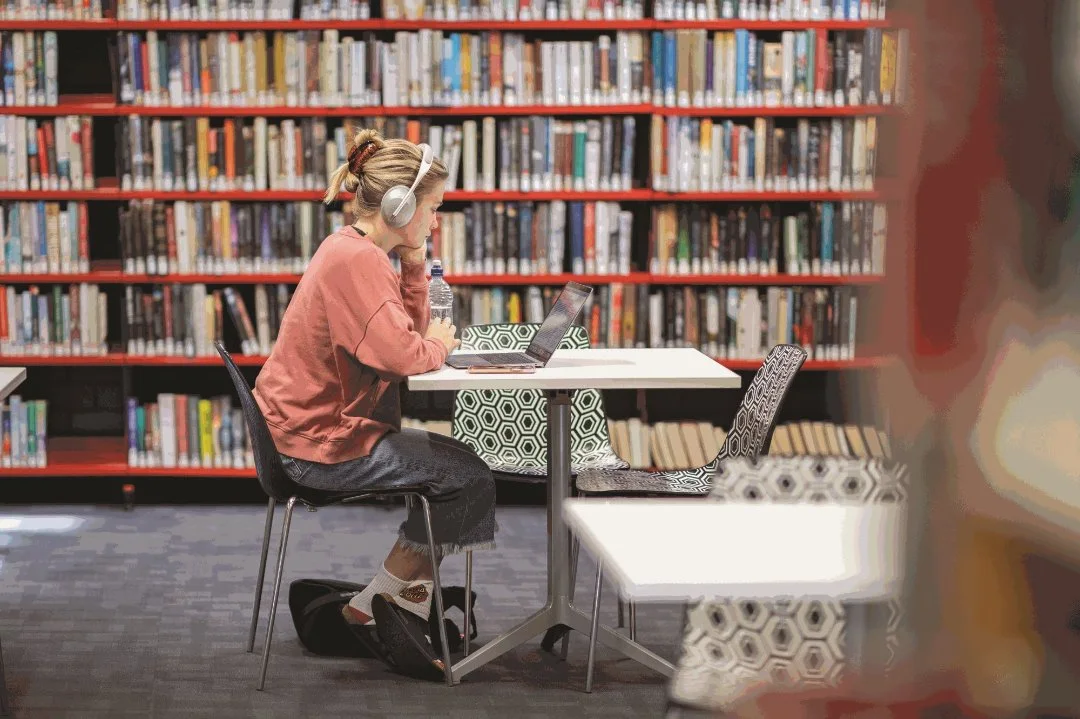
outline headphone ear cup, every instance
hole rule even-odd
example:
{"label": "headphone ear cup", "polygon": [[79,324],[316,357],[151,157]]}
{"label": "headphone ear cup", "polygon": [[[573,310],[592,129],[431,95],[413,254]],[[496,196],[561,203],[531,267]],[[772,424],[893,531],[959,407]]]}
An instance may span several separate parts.
{"label": "headphone ear cup", "polygon": [[[384,194],[381,203],[381,211],[384,219],[389,226],[396,228],[404,227],[410,222],[415,212],[416,204],[415,196],[407,186],[399,185],[391,188]],[[393,214],[401,202],[405,197],[405,203],[395,218]]]}

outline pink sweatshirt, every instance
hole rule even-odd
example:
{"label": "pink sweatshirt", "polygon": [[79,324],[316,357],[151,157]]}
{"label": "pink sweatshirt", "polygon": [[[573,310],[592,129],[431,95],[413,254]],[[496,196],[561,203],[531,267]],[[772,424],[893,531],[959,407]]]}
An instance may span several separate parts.
{"label": "pink sweatshirt", "polygon": [[433,370],[443,365],[448,352],[440,340],[423,338],[429,319],[428,289],[424,265],[403,263],[400,278],[385,253],[350,225],[329,236],[316,251],[285,312],[274,349],[258,376],[254,392],[279,452],[309,461],[331,464],[368,455],[377,441],[388,431],[400,431],[399,382],[409,376]]}

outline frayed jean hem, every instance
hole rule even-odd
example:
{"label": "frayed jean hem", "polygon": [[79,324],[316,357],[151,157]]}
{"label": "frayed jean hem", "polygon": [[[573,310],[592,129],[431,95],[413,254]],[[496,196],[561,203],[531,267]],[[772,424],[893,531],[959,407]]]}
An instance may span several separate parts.
{"label": "frayed jean hem", "polygon": [[[496,541],[492,540],[467,543],[436,543],[435,548],[439,558],[447,556],[480,550],[496,549]],[[426,556],[429,552],[429,545],[427,541],[419,542],[409,539],[402,530],[398,537],[398,541],[401,546],[407,549]]]}

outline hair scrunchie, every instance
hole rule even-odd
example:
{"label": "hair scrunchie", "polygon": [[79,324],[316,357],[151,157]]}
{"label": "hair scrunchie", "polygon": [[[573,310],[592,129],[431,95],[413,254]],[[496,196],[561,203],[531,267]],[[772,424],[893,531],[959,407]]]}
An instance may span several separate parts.
{"label": "hair scrunchie", "polygon": [[354,175],[359,176],[364,163],[379,149],[373,141],[367,141],[353,148],[348,157],[349,172]]}

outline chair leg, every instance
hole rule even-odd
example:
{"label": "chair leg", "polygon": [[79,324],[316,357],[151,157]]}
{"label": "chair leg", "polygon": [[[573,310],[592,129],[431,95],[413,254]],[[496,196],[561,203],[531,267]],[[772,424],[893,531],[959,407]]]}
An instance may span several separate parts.
{"label": "chair leg", "polygon": [[6,716],[10,716],[11,712],[11,708],[6,679],[6,674],[4,666],[3,657],[2,646],[0,646],[0,715]]}
{"label": "chair leg", "polygon": [[464,654],[467,658],[470,652],[470,647],[472,608],[472,578],[473,560],[472,551],[466,552],[465,578],[464,638]]}
{"label": "chair leg", "polygon": [[599,619],[599,612],[603,577],[602,572],[602,563],[598,558],[597,565],[594,599],[588,650],[585,689],[586,693],[591,693],[593,679],[595,654],[597,639]]}
{"label": "chair leg", "polygon": [[[569,598],[572,603],[576,585],[576,577],[578,566],[580,544],[578,540],[575,536],[571,535],[571,560]],[[569,630],[563,635],[560,653],[563,661],[567,660],[569,640],[571,632]]]}
{"label": "chair leg", "polygon": [[262,692],[264,686],[280,590],[283,573],[287,544],[293,512],[298,500],[293,497],[287,502],[279,547],[279,551],[273,592],[271,599],[270,613],[264,646],[261,669],[257,689]]}
{"label": "chair leg", "polygon": [[617,623],[617,628],[623,628],[625,625],[625,604],[620,594],[617,594],[617,606],[618,610]]}
{"label": "chair leg", "polygon": [[636,604],[632,600],[627,602],[629,618],[629,637],[631,641],[636,641]]}
{"label": "chair leg", "polygon": [[[432,563],[434,590],[434,597],[436,606],[439,632],[442,645],[445,680],[448,686],[453,686],[452,669],[448,639],[445,624],[444,606],[442,597],[438,555],[436,550],[430,512],[430,506],[426,497],[422,495],[417,495],[422,506],[428,539],[429,551]],[[468,606],[470,597],[466,596],[466,606]],[[468,636],[468,624],[465,631]]]}
{"label": "chair leg", "polygon": [[261,555],[255,591],[247,652],[253,653],[261,602],[261,596],[263,588],[274,513],[276,502],[275,498],[269,498],[265,521]]}

